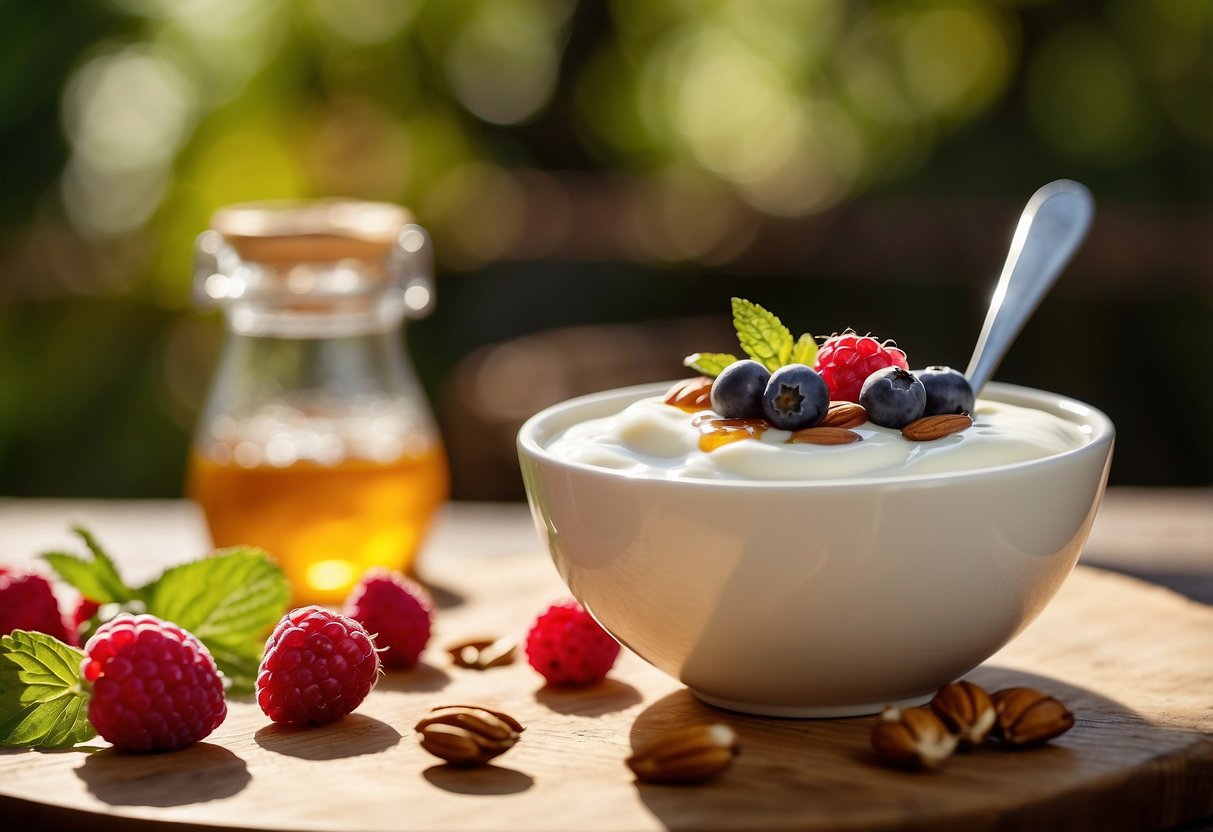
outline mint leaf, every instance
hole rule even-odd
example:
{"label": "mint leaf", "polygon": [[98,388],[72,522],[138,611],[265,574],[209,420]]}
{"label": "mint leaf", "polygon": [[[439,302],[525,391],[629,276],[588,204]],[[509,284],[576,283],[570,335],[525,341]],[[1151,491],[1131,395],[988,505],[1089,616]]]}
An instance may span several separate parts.
{"label": "mint leaf", "polygon": [[59,577],[77,589],[83,596],[100,604],[126,602],[132,598],[132,592],[122,580],[113,561],[84,527],[74,527],[73,531],[81,537],[92,555],[91,559],[62,552],[49,552],[42,555]]}
{"label": "mint leaf", "polygon": [[759,362],[772,372],[788,362],[793,346],[793,336],[777,317],[759,305],[740,298],[732,298],[732,305],[734,325],[742,348],[750,357]]}
{"label": "mint leaf", "polygon": [[738,360],[734,355],[720,353],[695,353],[684,358],[683,365],[710,377],[715,377],[727,367]]}
{"label": "mint leaf", "polygon": [[80,669],[84,656],[82,652],[42,633],[14,630],[11,634],[0,638],[0,748],[56,748],[69,747],[93,738],[96,734],[87,717],[87,693],[83,690]]}
{"label": "mint leaf", "polygon": [[192,633],[208,647],[223,673],[232,673],[231,681],[242,686],[251,661],[254,676],[263,649],[265,636],[286,611],[290,596],[288,583],[281,570],[264,551],[249,546],[217,551],[213,556],[168,569],[154,582],[138,591],[145,601],[148,613],[172,622]]}
{"label": "mint leaf", "polygon": [[815,341],[810,334],[804,332],[792,347],[789,363],[802,364],[810,367],[814,366],[818,349]]}

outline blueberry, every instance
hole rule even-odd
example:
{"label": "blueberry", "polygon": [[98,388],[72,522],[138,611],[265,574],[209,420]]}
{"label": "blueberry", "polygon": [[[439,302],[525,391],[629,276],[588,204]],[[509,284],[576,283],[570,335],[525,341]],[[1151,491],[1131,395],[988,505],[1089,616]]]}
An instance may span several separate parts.
{"label": "blueberry", "polygon": [[770,372],[759,362],[747,359],[735,362],[724,369],[717,377],[712,386],[710,396],[713,410],[721,416],[727,418],[759,418],[763,416],[762,400],[763,392],[770,377]]}
{"label": "blueberry", "polygon": [[784,430],[795,431],[815,425],[828,410],[830,398],[828,386],[817,372],[804,364],[792,364],[781,367],[771,375],[762,397],[763,414],[773,427]]}
{"label": "blueberry", "polygon": [[941,366],[931,366],[914,372],[926,389],[926,406],[924,415],[972,413],[975,405],[975,396],[969,383],[963,374],[949,367]]}
{"label": "blueberry", "polygon": [[926,390],[922,382],[911,373],[899,367],[891,366],[875,371],[867,377],[860,391],[859,402],[867,411],[868,419],[875,424],[892,428],[900,428],[924,415],[926,404]]}

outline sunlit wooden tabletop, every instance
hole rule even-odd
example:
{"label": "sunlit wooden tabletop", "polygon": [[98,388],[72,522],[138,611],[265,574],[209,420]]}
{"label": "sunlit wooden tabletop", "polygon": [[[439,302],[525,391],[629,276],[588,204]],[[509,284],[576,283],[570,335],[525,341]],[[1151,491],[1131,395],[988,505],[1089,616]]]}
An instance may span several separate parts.
{"label": "sunlit wooden tabletop", "polygon": [[[1213,680],[1205,660],[1213,626],[1213,490],[1112,490],[1108,493],[1084,556],[1086,562],[1158,583],[1200,602],[1098,570],[1078,569],[1038,622],[973,675],[980,685],[1046,685],[1082,715],[1080,726],[1040,755],[965,754],[945,776],[918,778],[871,765],[862,754],[867,720],[787,721],[719,714],[696,702],[678,682],[625,653],[608,682],[582,693],[536,688],[535,674],[522,663],[483,674],[452,668],[437,647],[420,671],[387,677],[355,716],[327,730],[284,732],[270,728],[254,702],[238,698],[229,703],[229,718],[211,739],[177,754],[127,758],[91,748],[87,754],[0,753],[0,828],[17,830],[50,828],[111,829],[395,829],[406,816],[413,827],[457,830],[578,828],[583,830],[727,828],[772,830],[850,828],[1069,828],[1074,817],[1092,820],[1084,828],[1142,829],[1182,826],[1184,832],[1213,830],[1208,693]],[[524,506],[520,504],[453,504],[446,509],[421,558],[419,572],[454,597],[437,621],[437,645],[526,620],[561,588]],[[197,507],[183,501],[0,500],[0,562],[32,562],[47,549],[80,547],[69,527],[83,523],[100,539],[132,581],[149,577],[168,564],[197,557],[210,547]],[[505,765],[467,775],[452,775],[400,732],[426,708],[452,701],[487,702],[529,725],[526,742]],[[633,783],[622,762],[632,746],[657,731],[708,718],[726,719],[742,736],[744,762],[712,788],[695,792]],[[316,776],[345,798],[334,804],[304,782]],[[359,806],[356,821],[342,807]]]}

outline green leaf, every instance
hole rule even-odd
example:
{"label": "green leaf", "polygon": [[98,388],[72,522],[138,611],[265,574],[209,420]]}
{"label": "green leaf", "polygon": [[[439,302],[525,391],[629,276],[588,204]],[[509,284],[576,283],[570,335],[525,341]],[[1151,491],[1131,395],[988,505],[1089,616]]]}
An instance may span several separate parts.
{"label": "green leaf", "polygon": [[225,682],[229,690],[234,693],[250,693],[254,691],[257,674],[264,649],[264,639],[242,641],[237,644],[230,645],[214,642],[208,646],[218,668],[223,674]]}
{"label": "green leaf", "polygon": [[69,747],[93,738],[96,734],[87,717],[87,693],[83,690],[80,669],[84,656],[82,652],[42,633],[14,630],[11,634],[0,638],[0,748],[56,748]]}
{"label": "green leaf", "polygon": [[92,555],[91,559],[62,552],[49,552],[42,555],[59,577],[77,589],[83,596],[100,604],[126,602],[132,598],[132,592],[122,580],[113,561],[84,527],[74,527],[73,531],[81,537]]}
{"label": "green leaf", "polygon": [[264,551],[249,546],[217,551],[213,556],[168,569],[154,582],[138,591],[145,601],[148,613],[173,622],[192,633],[208,647],[222,670],[245,677],[250,660],[254,674],[263,649],[265,636],[284,614],[290,599],[289,585],[281,570]]}
{"label": "green leaf", "polygon": [[694,353],[684,359],[683,364],[707,376],[714,378],[728,366],[738,360],[734,355],[720,353]]}
{"label": "green leaf", "polygon": [[742,348],[750,357],[759,362],[772,372],[788,362],[793,346],[793,336],[777,317],[759,305],[740,298],[732,298],[732,305],[734,325]]}
{"label": "green leaf", "polygon": [[789,363],[802,364],[810,367],[814,366],[818,349],[816,342],[809,333],[803,333],[792,348]]}

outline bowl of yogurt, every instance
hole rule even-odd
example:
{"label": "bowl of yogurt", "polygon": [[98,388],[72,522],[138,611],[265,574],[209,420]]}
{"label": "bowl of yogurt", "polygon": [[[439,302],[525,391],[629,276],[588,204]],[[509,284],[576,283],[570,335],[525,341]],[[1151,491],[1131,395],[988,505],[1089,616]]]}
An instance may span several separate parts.
{"label": "bowl of yogurt", "polygon": [[834,446],[791,442],[787,431],[753,430],[739,441],[712,441],[711,419],[664,402],[670,383],[614,390],[570,400],[540,412],[525,423],[517,437],[520,462],[532,515],[557,569],[576,599],[622,644],[680,681],[705,703],[741,712],[786,717],[838,717],[878,712],[883,706],[925,704],[939,687],[984,662],[1033,620],[1055,594],[1080,555],[1104,490],[1115,432],[1105,414],[1070,397],[992,382],[977,402],[971,428],[928,442],[910,442],[896,430],[866,423],[853,428],[861,440]]}

